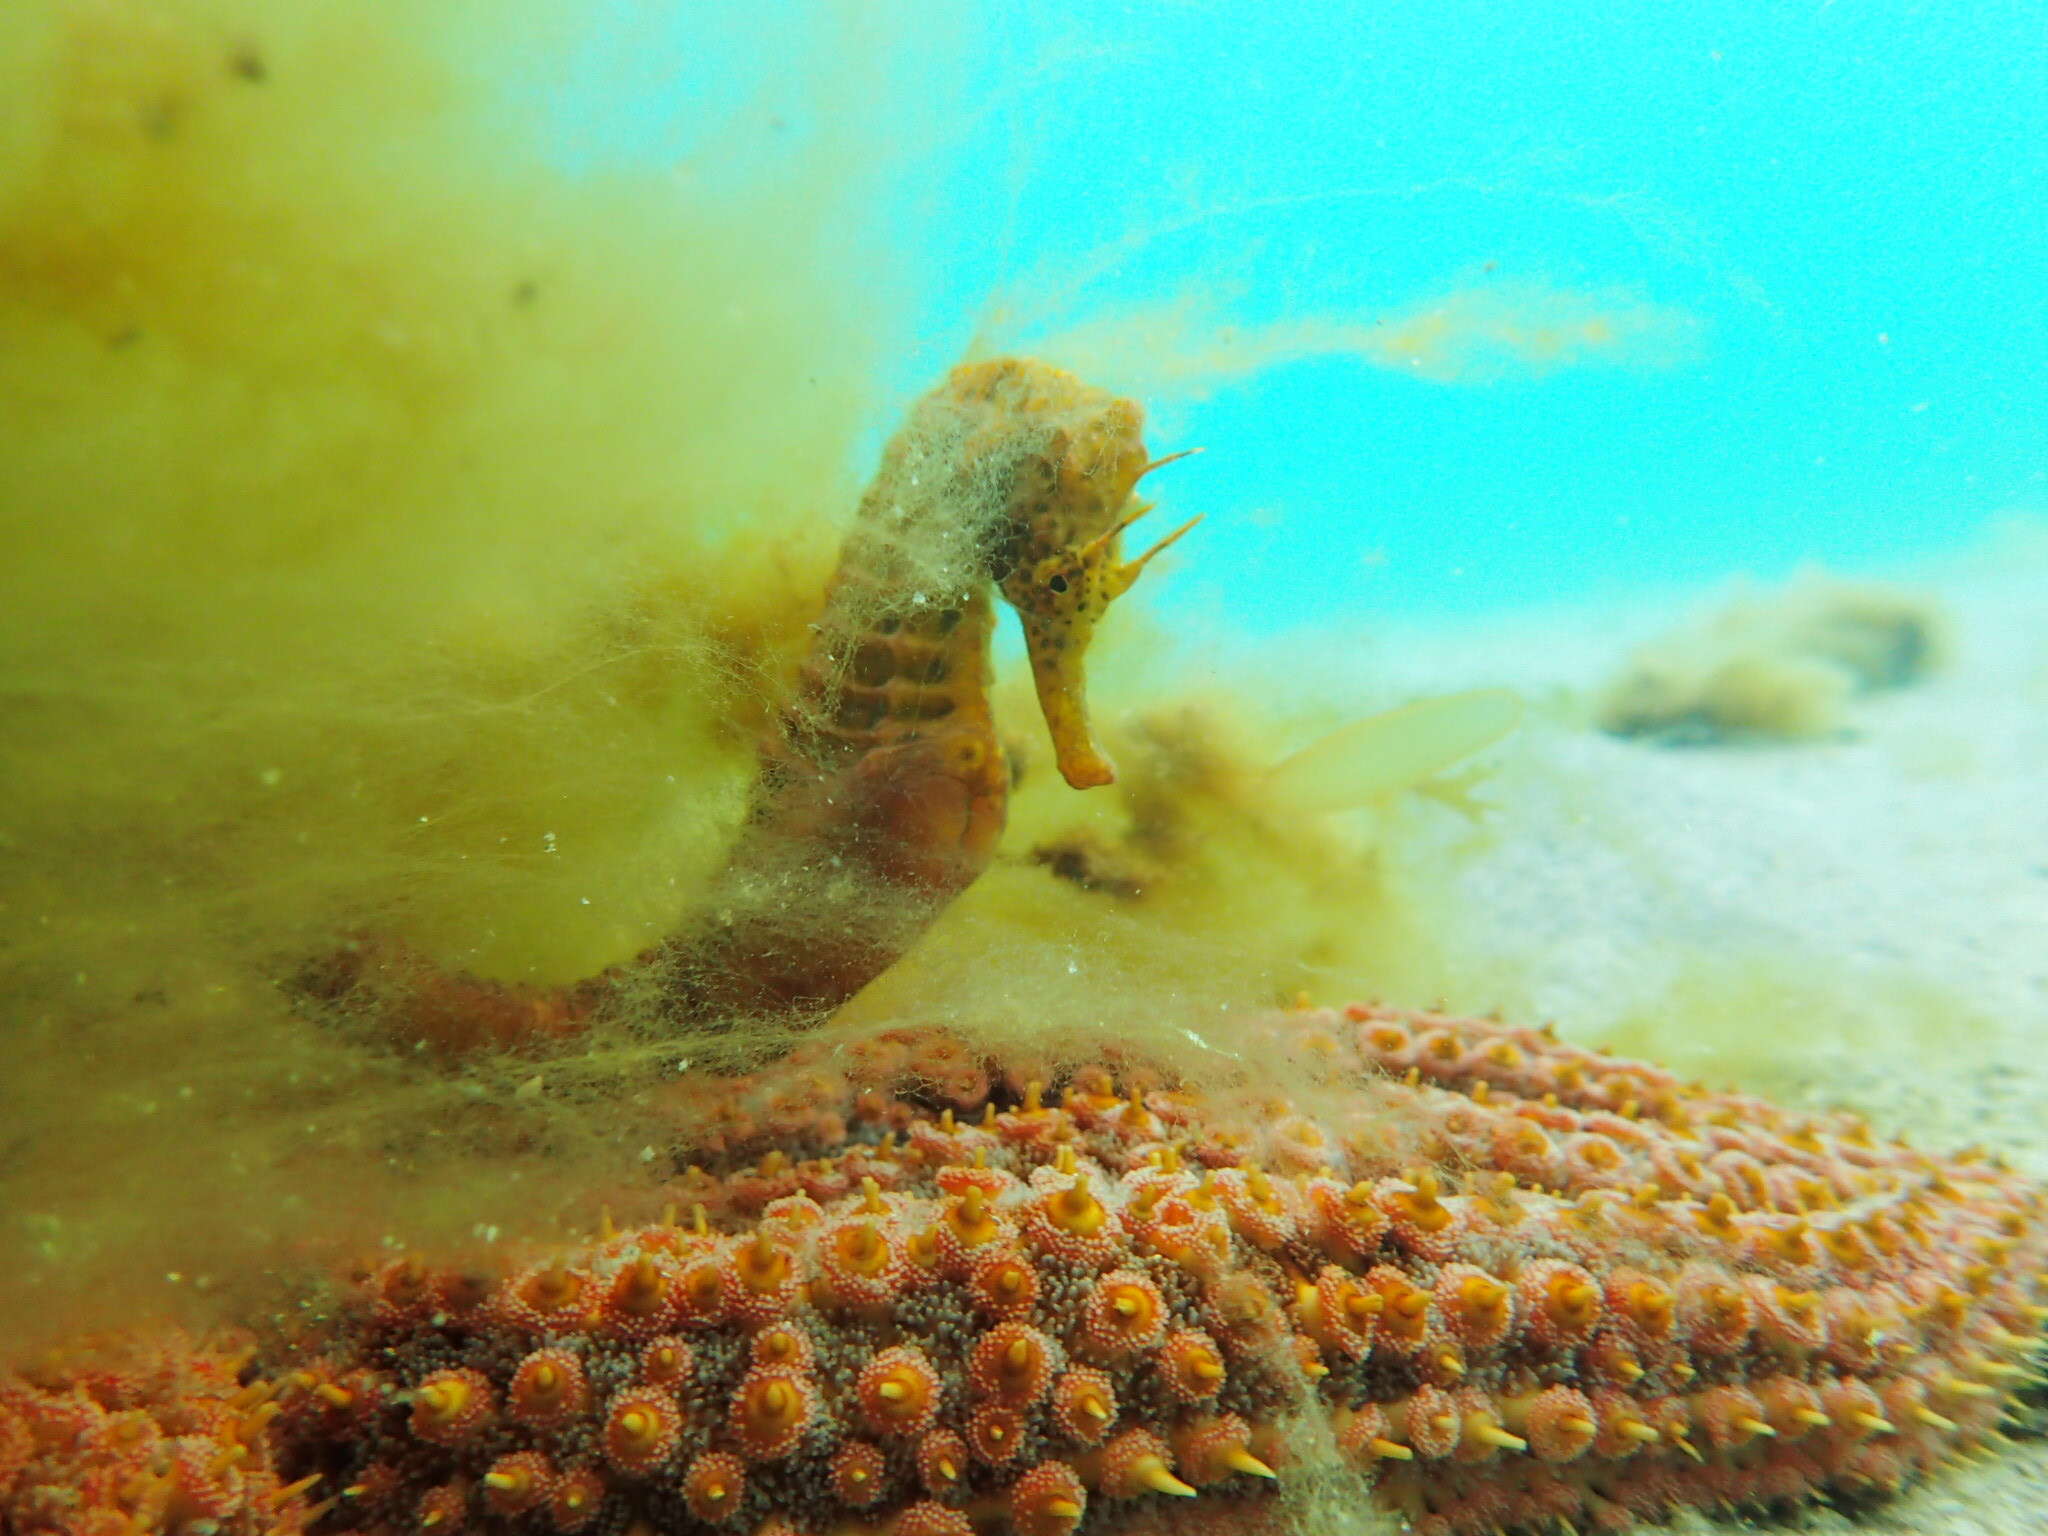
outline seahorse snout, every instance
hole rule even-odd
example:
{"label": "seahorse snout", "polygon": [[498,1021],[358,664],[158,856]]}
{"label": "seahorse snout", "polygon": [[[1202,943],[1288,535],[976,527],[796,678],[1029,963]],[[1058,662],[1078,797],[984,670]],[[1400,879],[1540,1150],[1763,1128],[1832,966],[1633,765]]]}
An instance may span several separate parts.
{"label": "seahorse snout", "polygon": [[1078,790],[1114,783],[1115,769],[1093,740],[1086,708],[1084,661],[1087,642],[1093,628],[1093,618],[1079,626],[1024,617],[1024,632],[1038,698],[1063,778]]}
{"label": "seahorse snout", "polygon": [[1038,698],[1063,776],[1075,788],[1091,788],[1115,782],[1114,768],[1094,742],[1088,721],[1085,692],[1085,656],[1103,612],[1133,585],[1149,561],[1201,521],[1196,517],[1173,531],[1134,561],[1123,562],[1119,552],[1120,534],[1150,508],[1142,503],[1079,548],[1062,550],[1013,575],[1002,584],[1005,596],[1020,614]]}

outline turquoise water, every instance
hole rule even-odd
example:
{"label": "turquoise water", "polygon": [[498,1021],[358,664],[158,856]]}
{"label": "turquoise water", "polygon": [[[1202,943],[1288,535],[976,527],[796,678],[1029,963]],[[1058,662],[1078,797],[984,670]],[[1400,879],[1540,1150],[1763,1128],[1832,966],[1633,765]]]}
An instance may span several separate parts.
{"label": "turquoise water", "polygon": [[[905,396],[958,352],[993,302],[1008,305],[1023,340],[1179,302],[1194,311],[1175,344],[1197,349],[1221,326],[1364,325],[1459,290],[1562,291],[1650,309],[1663,318],[1659,345],[1550,371],[1509,365],[1445,383],[1348,356],[1274,356],[1261,368],[1145,387],[1162,449],[1199,441],[1212,452],[1160,477],[1171,508],[1211,514],[1173,580],[1174,597],[1270,626],[1374,612],[1478,611],[1823,562],[1844,569],[1883,568],[1968,539],[1990,516],[2048,505],[2048,12],[2027,0],[1567,5],[1491,0],[1354,5],[1269,3],[946,7],[943,33],[913,28],[862,69],[921,146],[884,174],[894,231],[922,285],[921,345]],[[779,42],[816,33],[822,13],[785,5],[762,30],[736,33],[713,69],[646,49],[582,61],[614,136],[737,110],[734,82],[773,77]]]}

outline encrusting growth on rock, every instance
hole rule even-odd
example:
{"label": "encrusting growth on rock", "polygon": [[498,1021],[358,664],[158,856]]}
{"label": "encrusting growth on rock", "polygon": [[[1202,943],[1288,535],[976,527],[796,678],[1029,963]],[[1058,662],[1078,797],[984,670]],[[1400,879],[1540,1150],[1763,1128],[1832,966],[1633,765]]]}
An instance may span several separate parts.
{"label": "encrusting growth on rock", "polygon": [[277,1461],[285,1446],[276,1431],[290,1383],[253,1365],[255,1346],[245,1338],[199,1342],[171,1333],[159,1339],[115,1341],[52,1358],[24,1375],[0,1374],[0,1527],[14,1536],[130,1536],[143,1532],[215,1532],[225,1536],[298,1536],[336,1506],[315,1475],[286,1480]]}
{"label": "encrusting growth on rock", "polygon": [[2043,1193],[1988,1157],[1936,1157],[1874,1139],[1854,1116],[1802,1116],[1496,1022],[1359,1007],[1295,1012],[1251,1030],[1251,1046],[1315,1064],[1302,1104],[1203,1095],[1140,1064],[1080,1069],[1055,1093],[986,1061],[938,1103],[919,1064],[959,1042],[907,1032],[868,1040],[842,1079],[805,1057],[721,1086],[718,1130],[688,1146],[673,1219],[545,1254],[497,1279],[387,1259],[326,1319],[233,1368],[73,1369],[0,1386],[0,1504],[12,1533],[219,1530],[392,1530],[737,1532],[745,1536],[1051,1536],[1186,1529],[1163,1512],[1184,1505],[1210,1528],[1256,1533],[1296,1480],[1350,1477],[1428,1536],[1623,1526],[1681,1510],[1773,1510],[1833,1491],[1885,1493],[1996,1437],[2040,1342],[2048,1249]]}

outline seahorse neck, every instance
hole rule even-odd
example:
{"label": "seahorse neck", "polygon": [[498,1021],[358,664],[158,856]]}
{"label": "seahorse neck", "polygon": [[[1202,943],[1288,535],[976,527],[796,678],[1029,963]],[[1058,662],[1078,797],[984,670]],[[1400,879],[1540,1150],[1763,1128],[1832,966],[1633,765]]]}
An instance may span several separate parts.
{"label": "seahorse neck", "polygon": [[[907,734],[986,721],[987,652],[993,628],[994,582],[1017,539],[1013,510],[1020,483],[1043,448],[1044,433],[998,413],[989,403],[940,397],[928,398],[890,443],[849,530],[816,627],[800,693],[807,731],[861,749]],[[844,755],[820,744],[824,757]]]}

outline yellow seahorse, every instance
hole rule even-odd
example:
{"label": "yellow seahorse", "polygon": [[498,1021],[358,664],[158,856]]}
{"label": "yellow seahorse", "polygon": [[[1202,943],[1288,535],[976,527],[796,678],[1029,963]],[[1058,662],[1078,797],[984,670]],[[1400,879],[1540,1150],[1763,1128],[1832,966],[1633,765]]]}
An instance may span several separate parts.
{"label": "yellow seahorse", "polygon": [[574,1034],[626,993],[671,1023],[825,1014],[886,968],[987,865],[1004,826],[1010,775],[987,698],[996,591],[1020,614],[1040,704],[1064,779],[1078,789],[1112,783],[1115,771],[1093,741],[1085,705],[1084,657],[1100,617],[1160,552],[1194,525],[1186,522],[1133,561],[1122,558],[1121,535],[1150,507],[1133,499],[1138,480],[1172,458],[1147,458],[1140,407],[1037,360],[1004,358],[962,365],[919,402],[887,448],[845,543],[793,698],[761,756],[761,771],[742,832],[706,900],[682,929],[628,965],[564,988],[543,989],[439,972],[390,939],[364,940],[300,978],[303,989],[374,1014],[396,1037],[451,1055],[482,1047],[519,1048]]}

